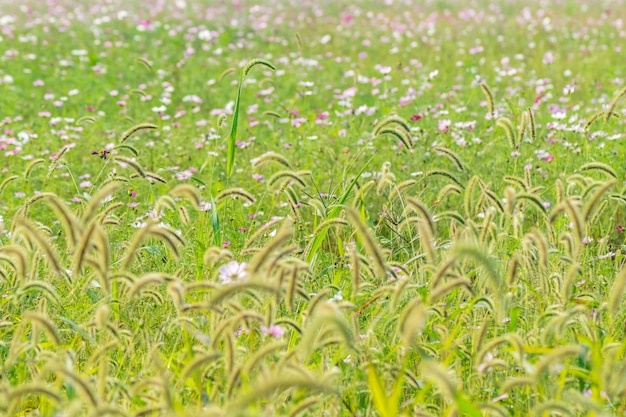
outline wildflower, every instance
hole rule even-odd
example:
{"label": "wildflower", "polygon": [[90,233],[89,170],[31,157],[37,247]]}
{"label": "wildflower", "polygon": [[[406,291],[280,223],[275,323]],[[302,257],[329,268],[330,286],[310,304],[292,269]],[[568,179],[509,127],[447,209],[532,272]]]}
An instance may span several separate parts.
{"label": "wildflower", "polygon": [[102,150],[98,151],[94,151],[90,153],[93,155],[99,155],[100,158],[104,160],[106,160],[108,156],[110,153],[110,151],[106,150]]}
{"label": "wildflower", "polygon": [[285,332],[284,328],[278,325],[272,325],[268,327],[261,325],[260,328],[263,334],[272,336],[276,338],[279,338],[283,336]]}
{"label": "wildflower", "polygon": [[128,195],[131,199],[135,199],[137,196],[136,190],[135,192],[132,188],[129,188],[128,191]]}
{"label": "wildflower", "polygon": [[421,120],[423,116],[420,114],[415,114],[411,116],[410,121],[414,122],[417,121]]}
{"label": "wildflower", "polygon": [[219,273],[219,277],[220,281],[224,284],[229,284],[238,281],[245,280],[247,276],[247,273],[245,269],[248,263],[244,262],[240,263],[234,260],[228,263],[220,268]]}
{"label": "wildflower", "polygon": [[623,226],[619,225],[616,227],[617,232],[618,231],[622,231],[624,230]]}

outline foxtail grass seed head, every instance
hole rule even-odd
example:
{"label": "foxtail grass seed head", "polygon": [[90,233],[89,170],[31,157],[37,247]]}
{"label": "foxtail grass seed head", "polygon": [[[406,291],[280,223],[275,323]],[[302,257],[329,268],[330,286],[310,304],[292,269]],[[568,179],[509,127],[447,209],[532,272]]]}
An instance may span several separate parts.
{"label": "foxtail grass seed head", "polygon": [[525,141],[524,140],[528,124],[528,113],[525,111],[523,111],[520,116],[520,118],[518,126],[518,138],[519,142]]}
{"label": "foxtail grass seed head", "polygon": [[139,131],[144,130],[154,130],[159,128],[155,124],[149,123],[142,123],[134,126],[125,132],[123,134],[120,139],[119,143],[122,144],[127,140],[134,134]]}
{"label": "foxtail grass seed head", "polygon": [[619,91],[611,102],[610,101],[609,107],[605,113],[605,118],[603,119],[607,122],[614,113],[615,109],[619,103],[626,95],[626,86]]}
{"label": "foxtail grass seed head", "polygon": [[480,83],[480,87],[484,95],[487,102],[487,106],[490,118],[491,116],[492,118],[495,114],[495,106],[493,96],[489,88],[485,83]]}
{"label": "foxtail grass seed head", "polygon": [[244,78],[248,76],[249,72],[256,66],[260,65],[270,69],[271,70],[275,72],[276,68],[273,64],[268,61],[264,59],[257,58],[252,60],[247,63],[243,70],[243,76]]}
{"label": "foxtail grass seed head", "polygon": [[536,127],[534,114],[532,108],[529,107],[527,110],[528,118],[528,127],[530,134],[531,139],[534,143],[536,140]]}

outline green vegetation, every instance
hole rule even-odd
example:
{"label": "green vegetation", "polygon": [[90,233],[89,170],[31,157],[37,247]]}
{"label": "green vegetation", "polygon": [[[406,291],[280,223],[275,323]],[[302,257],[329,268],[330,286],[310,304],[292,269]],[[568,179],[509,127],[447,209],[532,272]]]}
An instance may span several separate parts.
{"label": "green vegetation", "polygon": [[622,416],[626,411],[625,145],[626,76],[623,64],[626,12],[623,0],[590,6],[583,2],[524,2],[320,1],[214,2],[174,0],[144,6],[141,2],[64,0],[13,2],[0,0],[0,358],[0,416],[87,416]]}

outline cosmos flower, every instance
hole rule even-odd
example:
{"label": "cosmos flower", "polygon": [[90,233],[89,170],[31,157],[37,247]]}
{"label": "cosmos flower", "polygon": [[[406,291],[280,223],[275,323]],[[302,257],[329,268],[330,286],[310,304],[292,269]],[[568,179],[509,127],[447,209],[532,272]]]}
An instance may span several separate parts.
{"label": "cosmos flower", "polygon": [[247,263],[245,262],[240,263],[234,260],[228,263],[220,268],[219,273],[219,280],[224,284],[228,284],[233,283],[239,281],[245,280],[247,276],[247,272],[246,270]]}

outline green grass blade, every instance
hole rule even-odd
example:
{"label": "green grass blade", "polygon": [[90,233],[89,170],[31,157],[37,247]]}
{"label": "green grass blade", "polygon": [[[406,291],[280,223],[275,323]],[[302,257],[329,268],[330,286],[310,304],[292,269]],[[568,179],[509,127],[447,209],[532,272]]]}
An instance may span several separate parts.
{"label": "green grass blade", "polygon": [[[336,218],[340,213],[352,190],[371,160],[371,158],[361,169],[347,188],[337,204],[332,207],[328,214],[326,220]],[[316,235],[309,245],[306,251],[306,261],[311,264],[313,260],[323,242],[326,237],[329,228],[324,228]]]}
{"label": "green grass blade", "polygon": [[243,71],[239,82],[236,100],[234,108],[233,119],[230,132],[227,151],[227,166],[226,173],[227,177],[231,177],[233,169],[236,145],[240,100],[242,88],[244,78]]}

